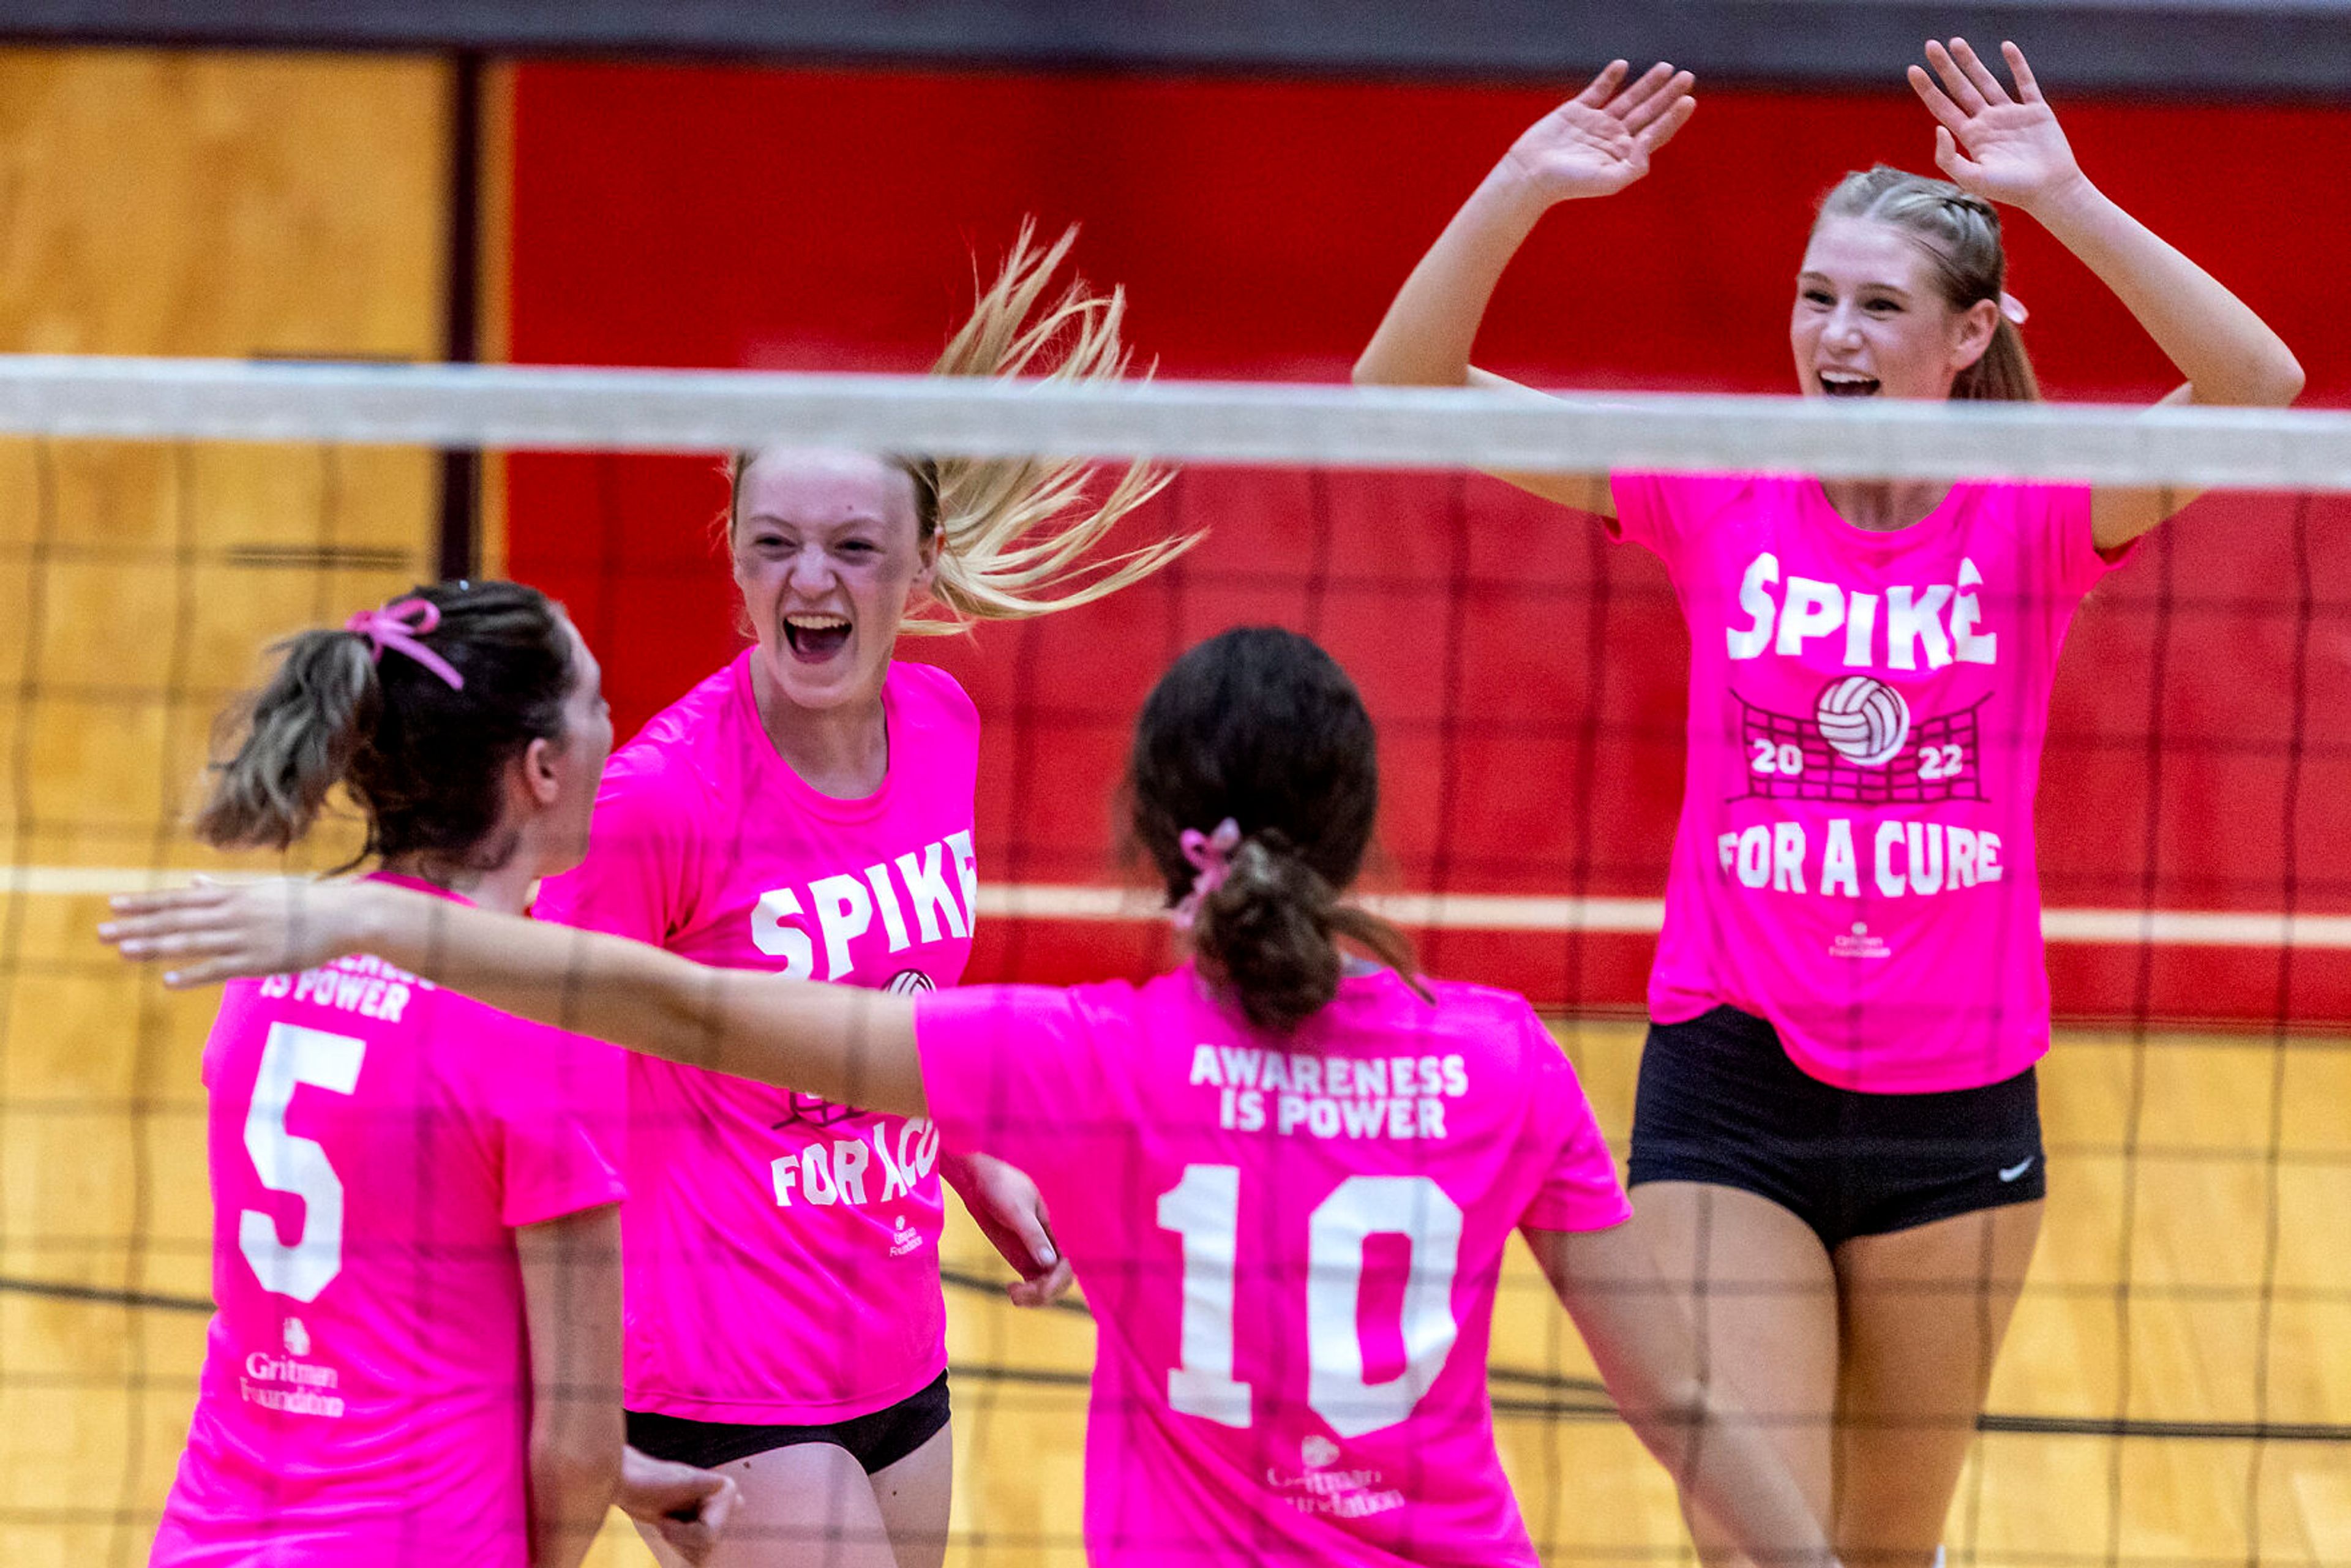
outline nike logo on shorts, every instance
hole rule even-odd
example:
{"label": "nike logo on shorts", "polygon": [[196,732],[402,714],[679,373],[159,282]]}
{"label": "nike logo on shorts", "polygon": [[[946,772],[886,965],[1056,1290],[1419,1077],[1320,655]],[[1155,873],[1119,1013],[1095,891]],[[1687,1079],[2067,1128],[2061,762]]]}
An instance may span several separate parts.
{"label": "nike logo on shorts", "polygon": [[2000,1180],[2004,1183],[2011,1183],[2022,1177],[2035,1161],[2036,1156],[2027,1156],[2024,1160],[2012,1166],[2001,1168],[1997,1173]]}

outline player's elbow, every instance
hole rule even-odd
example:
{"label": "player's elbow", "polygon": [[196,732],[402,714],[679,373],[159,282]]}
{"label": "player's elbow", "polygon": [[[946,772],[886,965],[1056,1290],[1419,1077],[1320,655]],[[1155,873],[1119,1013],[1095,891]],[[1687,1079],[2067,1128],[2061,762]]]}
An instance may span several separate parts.
{"label": "player's elbow", "polygon": [[2265,351],[2252,357],[2216,393],[2199,382],[2193,400],[2217,406],[2284,408],[2296,402],[2304,388],[2307,377],[2298,359],[2281,342],[2275,342]]}
{"label": "player's elbow", "polygon": [[617,1403],[609,1419],[536,1422],[528,1456],[534,1511],[553,1520],[592,1528],[601,1521],[618,1493],[622,1464],[623,1431]]}
{"label": "player's elbow", "polygon": [[2264,371],[2262,406],[2287,407],[2297,400],[2306,385],[2306,375],[2297,358],[2281,343]]}

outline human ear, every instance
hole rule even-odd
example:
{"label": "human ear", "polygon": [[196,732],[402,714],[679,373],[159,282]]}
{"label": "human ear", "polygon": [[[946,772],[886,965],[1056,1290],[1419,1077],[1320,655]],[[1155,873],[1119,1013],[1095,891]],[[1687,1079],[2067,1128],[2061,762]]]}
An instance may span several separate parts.
{"label": "human ear", "polygon": [[522,787],[535,804],[542,809],[553,806],[561,793],[561,781],[557,767],[559,744],[545,737],[537,737],[528,742],[517,763]]}
{"label": "human ear", "polygon": [[2000,319],[2000,308],[1994,300],[1979,300],[1953,317],[1951,367],[1955,375],[1974,365],[1988,350],[1995,335]]}
{"label": "human ear", "polygon": [[918,544],[918,565],[909,585],[909,602],[921,602],[931,598],[936,580],[941,545],[941,536],[935,531]]}

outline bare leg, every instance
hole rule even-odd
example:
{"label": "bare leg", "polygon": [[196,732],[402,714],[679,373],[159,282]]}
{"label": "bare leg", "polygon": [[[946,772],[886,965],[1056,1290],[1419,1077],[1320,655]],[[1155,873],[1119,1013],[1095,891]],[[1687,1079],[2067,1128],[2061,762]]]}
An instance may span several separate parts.
{"label": "bare leg", "polygon": [[953,1462],[953,1428],[950,1423],[913,1453],[872,1475],[870,1481],[895,1554],[897,1568],[942,1568],[946,1550],[952,1497]]}
{"label": "bare leg", "polygon": [[[717,1468],[736,1480],[742,1497],[705,1568],[900,1568],[872,1481],[846,1449],[829,1444],[809,1443],[770,1450]],[[664,1568],[685,1568],[643,1525],[638,1530]],[[908,1563],[936,1563],[935,1557],[908,1559]]]}
{"label": "bare leg", "polygon": [[1928,1568],[1934,1561],[2001,1345],[2037,1240],[2043,1206],[2037,1202],[1987,1209],[1886,1235],[1856,1238],[1840,1246],[1835,1258],[1845,1322],[1838,1411],[1836,1546],[1847,1568]]}
{"label": "bare leg", "polygon": [[[1707,1366],[1767,1428],[1783,1460],[1823,1521],[1829,1517],[1832,1469],[1831,1422],[1834,1409],[1838,1360],[1838,1287],[1828,1255],[1815,1233],[1786,1208],[1745,1190],[1691,1182],[1653,1182],[1633,1188],[1635,1232],[1644,1235],[1667,1278],[1684,1296]],[[1685,1509],[1703,1561],[1719,1568],[1749,1561],[1702,1511]]]}

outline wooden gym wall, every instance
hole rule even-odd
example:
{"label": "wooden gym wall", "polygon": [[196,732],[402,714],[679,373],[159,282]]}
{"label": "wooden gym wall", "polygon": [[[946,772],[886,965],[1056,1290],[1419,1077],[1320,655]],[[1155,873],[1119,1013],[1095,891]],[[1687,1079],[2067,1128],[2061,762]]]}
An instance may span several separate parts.
{"label": "wooden gym wall", "polygon": [[[183,831],[213,713],[256,672],[258,648],[286,632],[374,601],[431,570],[438,511],[434,455],[384,450],[0,441],[0,1562],[28,1567],[140,1562],[184,1430],[210,1282],[199,1049],[216,998],[172,995],[99,954],[89,929],[123,868],[215,863]],[[449,68],[433,60],[67,49],[0,49],[0,351],[434,359],[442,351]],[[126,1291],[131,1311],[92,1305]]]}

